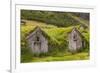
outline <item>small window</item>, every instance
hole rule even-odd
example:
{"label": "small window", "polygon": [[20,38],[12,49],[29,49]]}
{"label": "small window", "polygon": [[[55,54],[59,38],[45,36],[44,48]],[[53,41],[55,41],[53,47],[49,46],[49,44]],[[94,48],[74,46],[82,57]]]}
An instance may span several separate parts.
{"label": "small window", "polygon": [[39,37],[37,35],[36,40],[37,41],[39,41]]}
{"label": "small window", "polygon": [[77,35],[75,33],[73,36],[73,40],[76,41],[77,41]]}

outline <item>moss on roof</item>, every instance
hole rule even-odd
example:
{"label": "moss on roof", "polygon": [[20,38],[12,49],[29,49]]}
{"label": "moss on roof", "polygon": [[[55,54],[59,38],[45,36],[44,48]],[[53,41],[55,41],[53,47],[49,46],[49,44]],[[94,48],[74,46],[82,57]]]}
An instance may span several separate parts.
{"label": "moss on roof", "polygon": [[75,27],[73,27],[73,29],[68,33],[70,34],[73,30],[77,32],[81,37],[82,39],[86,41],[85,38],[79,30]]}
{"label": "moss on roof", "polygon": [[44,32],[46,31],[41,30],[43,29],[38,26],[37,26],[27,34],[27,37],[31,35],[30,34],[37,30],[38,29],[41,31],[44,36],[48,39],[50,39],[50,36],[49,35]]}

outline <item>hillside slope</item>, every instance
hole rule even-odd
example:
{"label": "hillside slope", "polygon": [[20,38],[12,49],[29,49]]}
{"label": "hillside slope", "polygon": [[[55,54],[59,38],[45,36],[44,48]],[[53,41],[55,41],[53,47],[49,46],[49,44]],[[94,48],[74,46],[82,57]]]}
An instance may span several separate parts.
{"label": "hillside slope", "polygon": [[87,18],[88,19],[82,19],[82,17],[78,17],[76,14],[69,12],[61,12],[47,11],[43,11],[29,10],[21,10],[21,19],[32,20],[34,20],[42,22],[47,23],[47,25],[52,24],[50,25],[55,25],[60,27],[64,27],[67,26],[65,27],[70,26],[79,25],[83,25],[87,27],[89,27],[89,19],[88,21],[89,16],[88,13],[80,13],[83,14],[85,15],[83,16],[88,15]]}
{"label": "hillside slope", "polygon": [[[82,34],[89,43],[89,31],[84,29],[85,30],[80,30],[79,27],[79,25],[75,26],[63,27],[59,27],[54,25],[41,22],[37,21],[24,20],[26,21],[26,24],[25,25],[21,25],[21,62],[41,62],[48,61],[46,62],[53,61],[62,61],[77,60],[84,60],[89,59],[89,46],[88,44],[85,45],[88,45],[85,49],[84,47],[84,51],[80,53],[78,53],[74,55],[73,55],[69,52],[68,51],[68,44],[67,40],[68,42],[67,38],[69,33],[73,28],[74,27],[76,27]],[[37,26],[41,28],[50,38],[51,39],[48,39],[49,52],[45,54],[36,54],[34,55],[30,53],[29,49],[30,49],[27,45],[26,38],[30,33],[30,32],[34,30]]]}
{"label": "hillside slope", "polygon": [[85,27],[89,27],[89,21],[76,16],[70,13],[68,13],[68,16],[72,17],[72,18],[80,23],[80,25],[84,26]]}
{"label": "hillside slope", "polygon": [[35,29],[34,28],[38,26],[39,27],[49,36],[50,36],[52,40],[49,41],[54,43],[55,41],[55,43],[63,46],[63,45],[66,41],[68,39],[64,39],[68,36],[68,33],[74,28],[72,27],[76,27],[82,34],[86,39],[88,42],[89,40],[89,31],[87,29],[81,30],[79,27],[79,25],[75,26],[63,27],[58,27],[54,25],[50,24],[42,23],[44,22],[32,21],[26,20],[26,25],[21,25],[21,36],[22,38],[26,38],[27,35],[28,37],[28,33],[29,35],[31,31]]}

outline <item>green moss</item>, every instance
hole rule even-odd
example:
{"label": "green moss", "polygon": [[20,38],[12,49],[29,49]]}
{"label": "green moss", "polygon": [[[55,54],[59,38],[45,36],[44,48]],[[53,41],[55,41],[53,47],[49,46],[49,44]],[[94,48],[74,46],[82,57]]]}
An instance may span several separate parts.
{"label": "green moss", "polygon": [[[63,27],[59,27],[52,25],[47,25],[46,23],[42,23],[37,21],[27,21],[25,26],[22,26],[21,24],[21,62],[36,62],[41,61],[39,62],[46,61],[63,61],[67,60],[65,61],[72,60],[82,60],[87,59],[90,57],[87,55],[89,52],[89,30],[86,29],[82,30],[79,29],[79,25],[75,26]],[[28,49],[27,42],[26,38],[29,33],[33,32],[36,28],[34,27],[39,26],[44,33],[45,36],[46,34],[49,38],[48,39],[49,51],[50,52],[37,55],[34,55],[29,52],[29,48],[30,49],[29,47]],[[83,52],[78,54],[72,55],[71,53],[67,52],[68,46],[67,38],[66,38],[71,31],[73,27],[74,27],[78,28],[80,32],[81,32],[84,37],[84,38],[87,42],[87,45],[85,49],[84,47],[84,51],[81,51]]]}
{"label": "green moss", "polygon": [[[84,52],[76,54],[73,55],[71,54],[67,54],[67,53],[62,56],[54,56],[40,57],[33,57],[31,62],[44,62],[57,61],[67,61],[80,60],[89,60],[89,56],[88,53]],[[27,61],[26,60],[26,62],[27,62]]]}

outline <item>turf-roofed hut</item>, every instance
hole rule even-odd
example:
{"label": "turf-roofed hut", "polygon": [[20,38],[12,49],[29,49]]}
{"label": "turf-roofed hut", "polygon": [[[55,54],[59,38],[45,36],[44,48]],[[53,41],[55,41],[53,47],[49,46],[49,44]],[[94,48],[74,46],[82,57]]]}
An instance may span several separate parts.
{"label": "turf-roofed hut", "polygon": [[28,45],[31,49],[32,53],[44,53],[48,52],[48,38],[49,38],[47,34],[39,27],[38,26],[33,29],[35,30],[30,31],[29,35],[26,37],[27,41],[28,41]]}
{"label": "turf-roofed hut", "polygon": [[84,46],[85,48],[86,43],[83,35],[79,32],[77,28],[74,27],[70,33],[69,32],[68,40],[68,44],[69,42],[68,47],[70,52],[75,53],[80,51],[83,50]]}

